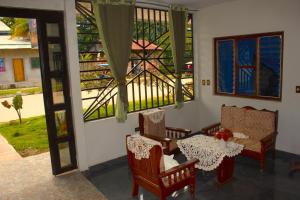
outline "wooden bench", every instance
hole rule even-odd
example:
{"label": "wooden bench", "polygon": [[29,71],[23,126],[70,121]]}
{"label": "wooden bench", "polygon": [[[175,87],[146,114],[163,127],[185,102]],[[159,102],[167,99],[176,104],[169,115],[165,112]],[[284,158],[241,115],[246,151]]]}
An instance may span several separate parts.
{"label": "wooden bench", "polygon": [[222,105],[221,112],[221,122],[209,126],[202,129],[203,132],[208,135],[214,135],[220,128],[224,128],[234,132],[242,133],[249,138],[245,139],[232,137],[230,140],[240,144],[244,144],[244,149],[241,154],[241,155],[253,158],[260,162],[260,169],[263,173],[265,162],[265,155],[267,151],[273,151],[273,158],[275,158],[275,148],[278,124],[278,111],[272,111],[264,109],[262,110],[258,110],[254,108],[249,106],[241,108],[234,106],[228,106]]}

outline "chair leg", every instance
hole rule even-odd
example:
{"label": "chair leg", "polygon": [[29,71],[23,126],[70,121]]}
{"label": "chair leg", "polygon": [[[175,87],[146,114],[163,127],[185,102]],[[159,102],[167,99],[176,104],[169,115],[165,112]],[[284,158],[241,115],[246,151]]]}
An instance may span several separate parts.
{"label": "chair leg", "polygon": [[192,199],[195,199],[195,182],[192,182],[190,185],[189,190],[190,188],[190,192]]}
{"label": "chair leg", "polygon": [[275,160],[276,154],[275,146],[272,151],[272,159]]}
{"label": "chair leg", "polygon": [[264,172],[265,162],[265,158],[263,155],[260,160],[260,172],[263,173]]}
{"label": "chair leg", "polygon": [[134,197],[138,195],[139,186],[138,185],[136,181],[133,182],[132,196]]}
{"label": "chair leg", "polygon": [[163,195],[161,195],[160,198],[160,200],[166,200],[166,197]]}

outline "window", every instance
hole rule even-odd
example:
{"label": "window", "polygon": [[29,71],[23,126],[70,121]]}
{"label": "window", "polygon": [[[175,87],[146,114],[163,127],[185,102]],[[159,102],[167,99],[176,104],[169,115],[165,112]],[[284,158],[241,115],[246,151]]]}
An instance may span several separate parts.
{"label": "window", "polygon": [[[127,75],[127,86],[129,106],[129,112],[133,112],[170,105],[174,104],[175,88],[175,71],[173,63],[172,56],[169,32],[169,27],[168,10],[139,7],[135,7],[135,11],[133,36],[130,60],[128,64]],[[97,29],[93,16],[92,7],[90,3],[86,1],[76,0],[78,40],[80,64],[81,86],[84,115],[84,120],[89,121],[114,116],[116,97],[116,84],[111,74]],[[189,101],[194,99],[193,49],[193,36],[192,15],[189,13],[187,26],[185,60],[186,65],[183,68],[182,88],[185,101]]]}
{"label": "window", "polygon": [[39,69],[40,67],[40,61],[39,57],[32,57],[31,60],[31,68],[34,69]]}
{"label": "window", "polygon": [[5,64],[5,59],[4,58],[0,58],[0,72],[5,72],[6,71]]}
{"label": "window", "polygon": [[264,99],[281,100],[282,65],[283,45],[283,32],[275,32],[273,33],[266,33],[249,35],[237,36],[222,37],[214,39],[215,51],[215,93],[219,95],[225,95]]}

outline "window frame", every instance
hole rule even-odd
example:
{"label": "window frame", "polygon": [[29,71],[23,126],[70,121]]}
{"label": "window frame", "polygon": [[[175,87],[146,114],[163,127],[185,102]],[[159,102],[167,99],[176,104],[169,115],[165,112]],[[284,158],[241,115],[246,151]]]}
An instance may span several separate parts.
{"label": "window frame", "polygon": [[[266,100],[277,101],[282,102],[283,70],[283,63],[284,41],[284,31],[278,31],[274,32],[259,33],[242,35],[237,35],[221,37],[217,37],[213,38],[214,52],[214,65],[213,69],[214,71],[213,75],[214,81],[214,95],[223,96],[236,97],[252,99]],[[278,97],[266,96],[259,95],[258,87],[259,85],[259,71],[256,67],[255,85],[256,91],[254,95],[243,95],[237,94],[237,86],[238,76],[237,69],[238,71],[237,56],[237,41],[241,39],[251,39],[255,38],[257,46],[256,47],[256,66],[258,67],[259,63],[259,43],[258,41],[260,37],[266,37],[270,36],[281,36],[281,41],[280,64],[280,79],[279,83],[280,91]],[[233,56],[234,56],[233,60],[234,78],[233,76],[234,82],[234,86],[233,93],[227,93],[218,91],[218,41],[223,41],[225,40],[233,40]]]}
{"label": "window frame", "polygon": [[[33,70],[42,68],[41,67],[40,58],[37,56],[32,56],[34,57],[30,57],[30,62],[32,71]],[[33,61],[34,63],[33,59],[37,59],[39,63],[39,66],[38,67],[34,66],[33,65]]]}
{"label": "window frame", "polygon": [[[161,68],[160,70],[160,64],[155,67],[159,69],[155,71],[158,75],[143,69],[143,74],[138,75],[136,79],[134,75],[127,83],[127,84],[140,79],[143,81],[150,73],[150,81],[146,82],[156,84],[156,88],[153,92],[145,92],[147,99],[141,99],[139,89],[145,86],[138,82],[138,89],[133,92],[138,93],[133,99],[133,109],[129,109],[128,113],[140,112],[144,110],[173,105],[175,104],[174,95],[174,88],[172,91],[172,87],[168,88],[171,84],[160,78],[161,74],[165,74],[165,78],[172,79],[172,77],[168,77]],[[193,13],[189,13],[191,22],[190,27],[186,27],[186,44],[191,46],[186,47],[185,58],[193,63],[191,64],[185,63],[185,67],[182,69],[184,74],[186,72],[187,76],[182,77],[182,80],[186,80],[190,79],[192,80],[184,84],[182,90],[188,91],[184,102],[193,101],[195,98],[195,73],[194,69],[195,65],[194,60],[194,22]],[[139,12],[144,13],[148,16],[148,15],[156,17],[153,23],[155,23],[154,28],[151,32],[155,34],[156,40],[160,38],[168,36],[168,33],[163,33],[163,30],[167,24],[168,19],[168,10],[161,8],[155,8],[140,6],[135,7],[135,13]],[[97,106],[91,105],[86,108],[83,107],[84,113],[84,122],[104,119],[115,116],[114,107],[112,113],[108,112],[106,103],[104,107],[99,104]],[[133,34],[133,42],[137,40],[139,36],[145,39],[150,33],[144,29],[150,28],[150,18],[142,15],[141,23],[143,28],[137,28],[137,22],[134,26],[135,31],[138,31],[138,34]],[[143,66],[151,63],[153,59],[159,61],[165,59],[172,60],[172,55],[168,58],[161,58],[161,55],[157,55],[157,58],[152,58],[145,55],[134,57],[135,54],[131,52],[131,57],[128,64],[132,64],[136,60],[144,63]],[[77,25],[84,25],[84,20],[88,20],[87,26],[93,26],[93,23],[80,12],[81,7],[80,3],[89,3],[82,0],[76,0],[78,13],[83,19],[83,21],[78,20]],[[160,81],[165,89],[158,92],[160,96],[156,97],[154,93],[159,86]],[[99,96],[83,97],[81,102],[95,100]],[[81,84],[96,80],[95,78],[89,79],[90,78],[85,79],[84,76],[81,76]],[[81,86],[81,92],[98,89],[98,88]],[[96,53],[88,51],[84,48],[79,48],[79,55],[87,53]],[[94,71],[100,71],[98,70],[80,69],[81,75]],[[175,72],[168,70],[169,63],[166,63],[164,69],[174,77]],[[86,61],[80,59],[79,64],[98,62],[92,59]],[[111,86],[109,81],[107,86],[100,87],[101,93]],[[166,43],[166,49],[169,48],[168,42],[162,41],[156,46],[160,47],[162,43]],[[103,78],[103,80],[114,81],[113,77]],[[166,89],[171,93],[168,95],[164,95]],[[146,102],[146,106],[142,105],[141,100]],[[77,32],[78,35],[87,33],[82,32]],[[97,114],[98,110],[98,117],[93,116],[93,113]],[[102,108],[106,109],[103,115],[102,113]],[[93,17],[92,11],[88,17]],[[136,13],[135,15],[135,23],[137,20]],[[144,49],[146,45],[140,45]],[[99,43],[100,39],[93,44]],[[148,42],[154,43],[154,41],[149,40]],[[112,102],[109,99],[105,102]],[[91,31],[94,35],[96,31]],[[132,73],[126,75],[130,77]],[[106,60],[104,56],[102,61]],[[187,52],[191,52],[190,56]],[[190,64],[191,68],[187,68]],[[100,81],[99,77],[96,81]],[[78,44],[81,44],[79,40]],[[107,94],[110,93],[108,90]],[[189,36],[188,30],[190,32]],[[165,41],[171,40],[169,39]],[[155,86],[153,86],[154,90]]]}

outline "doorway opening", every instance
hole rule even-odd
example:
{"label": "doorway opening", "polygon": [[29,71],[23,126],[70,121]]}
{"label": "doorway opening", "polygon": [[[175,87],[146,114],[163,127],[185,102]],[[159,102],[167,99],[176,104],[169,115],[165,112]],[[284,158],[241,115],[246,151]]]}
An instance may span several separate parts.
{"label": "doorway opening", "polygon": [[[52,174],[57,175],[77,168],[75,145],[68,76],[67,64],[65,52],[65,38],[63,13],[58,11],[43,11],[0,7],[0,104],[0,134],[2,138],[0,141],[0,151],[2,139],[2,145],[13,151],[11,147],[21,156],[14,156],[13,159],[20,159],[49,151],[51,160]],[[1,161],[1,151],[0,153],[0,163]],[[49,154],[44,154],[49,157]]]}
{"label": "doorway opening", "polygon": [[0,105],[0,134],[2,138],[0,160],[20,159],[21,158],[35,155],[49,151],[47,128],[46,124],[42,86],[40,60],[37,35],[36,19],[24,18],[0,17],[0,61],[1,65],[0,80],[0,101],[2,105]]}

